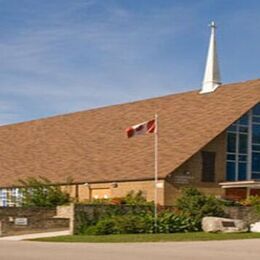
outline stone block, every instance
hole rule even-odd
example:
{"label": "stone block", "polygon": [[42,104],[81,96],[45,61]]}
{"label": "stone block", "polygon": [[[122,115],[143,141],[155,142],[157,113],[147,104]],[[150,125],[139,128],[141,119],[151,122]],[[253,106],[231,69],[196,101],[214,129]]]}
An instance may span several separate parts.
{"label": "stone block", "polygon": [[248,228],[245,222],[241,220],[235,219],[224,218],[214,217],[204,217],[202,221],[202,228],[204,232],[226,232],[224,233],[233,232],[244,232],[248,231]]}
{"label": "stone block", "polygon": [[259,232],[260,234],[260,222],[256,222],[256,223],[250,225],[250,231],[253,232]]}

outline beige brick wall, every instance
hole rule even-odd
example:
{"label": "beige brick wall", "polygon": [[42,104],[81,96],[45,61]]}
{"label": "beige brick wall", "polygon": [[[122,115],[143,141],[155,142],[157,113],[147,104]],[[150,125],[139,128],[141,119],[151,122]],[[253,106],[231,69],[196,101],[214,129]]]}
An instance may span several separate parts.
{"label": "beige brick wall", "polygon": [[[116,188],[114,183],[103,183],[91,184],[87,185],[81,184],[78,185],[78,199],[82,202],[90,200],[93,196],[94,191],[100,190],[100,194],[103,194],[102,190],[109,191],[105,193],[108,193],[112,198],[119,197],[123,197],[132,190],[137,191],[135,192],[142,190],[145,196],[148,201],[154,201],[154,181],[134,181],[130,182],[118,182]],[[164,181],[160,179],[158,190],[158,203],[162,205],[164,204]],[[70,185],[66,186],[63,186],[62,189],[70,194],[71,197],[74,198],[76,197],[76,185]]]}
{"label": "beige brick wall", "polygon": [[62,191],[63,191],[69,194],[71,198],[76,198],[76,185],[66,185],[61,187]]}
{"label": "beige brick wall", "polygon": [[[226,168],[226,133],[224,132],[203,148],[197,153],[193,156],[185,163],[170,175],[167,179],[165,185],[165,205],[172,205],[176,199],[181,193],[181,190],[185,187],[189,186],[193,186],[199,188],[203,192],[207,194],[220,195],[224,195],[224,190],[219,187],[218,183],[225,180]],[[215,182],[201,182],[202,164],[202,160],[201,151],[205,151],[216,152],[215,167]],[[187,183],[178,182],[178,176],[182,176],[188,173],[188,178]]]}
{"label": "beige brick wall", "polygon": [[[110,189],[110,195],[112,198],[115,197],[123,197],[132,190],[137,191],[142,190],[147,200],[150,201],[154,200],[154,182],[152,181],[134,181],[132,182],[118,182],[116,187],[111,183],[94,184],[90,184],[87,186],[83,185],[79,185],[79,200],[82,201],[91,199],[93,191],[94,190],[102,189],[106,190]],[[158,200],[160,204],[163,204],[164,198],[164,188],[162,187],[163,188],[158,188]],[[164,181],[160,181],[161,185],[164,185]]]}

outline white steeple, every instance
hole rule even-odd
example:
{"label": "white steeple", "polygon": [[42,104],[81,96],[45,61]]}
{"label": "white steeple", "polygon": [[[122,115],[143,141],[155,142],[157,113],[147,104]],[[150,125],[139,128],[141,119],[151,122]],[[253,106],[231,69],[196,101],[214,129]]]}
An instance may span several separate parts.
{"label": "white steeple", "polygon": [[202,88],[200,92],[201,94],[213,92],[221,85],[221,82],[219,68],[217,53],[216,40],[215,36],[216,26],[214,22],[212,21],[210,25],[211,29],[211,33],[209,45],[207,60],[204,77],[202,85]]}

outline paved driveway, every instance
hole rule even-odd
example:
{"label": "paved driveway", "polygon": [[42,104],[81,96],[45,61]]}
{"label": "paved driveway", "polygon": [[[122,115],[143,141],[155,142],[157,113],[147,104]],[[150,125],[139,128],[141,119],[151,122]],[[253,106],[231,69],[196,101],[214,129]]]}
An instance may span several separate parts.
{"label": "paved driveway", "polygon": [[260,259],[260,239],[256,239],[252,240],[226,241],[198,242],[149,243],[109,244],[98,244],[76,243],[54,243],[38,242],[16,241],[0,241],[0,259],[3,260],[79,260],[151,260],[231,260],[244,260],[248,259],[252,260],[256,260]]}

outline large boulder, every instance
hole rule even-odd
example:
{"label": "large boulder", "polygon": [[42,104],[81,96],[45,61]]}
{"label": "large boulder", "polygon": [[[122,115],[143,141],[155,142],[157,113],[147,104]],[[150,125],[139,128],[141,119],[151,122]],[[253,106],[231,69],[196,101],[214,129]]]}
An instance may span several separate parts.
{"label": "large boulder", "polygon": [[235,219],[224,218],[216,217],[204,217],[202,221],[202,227],[203,231],[208,232],[244,232],[248,231],[248,228],[245,222],[241,220]]}
{"label": "large boulder", "polygon": [[250,225],[250,231],[253,232],[260,232],[260,222],[256,222],[256,223]]}

